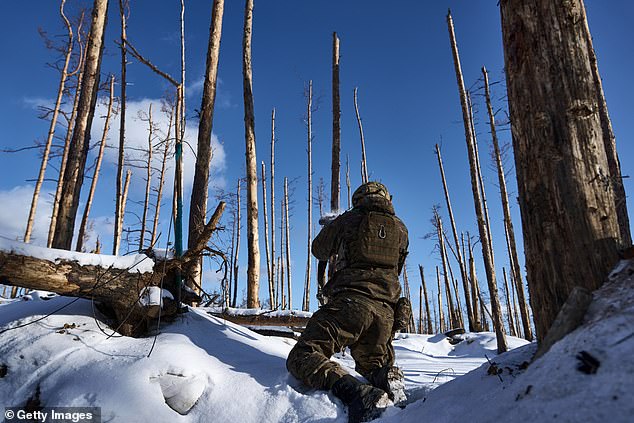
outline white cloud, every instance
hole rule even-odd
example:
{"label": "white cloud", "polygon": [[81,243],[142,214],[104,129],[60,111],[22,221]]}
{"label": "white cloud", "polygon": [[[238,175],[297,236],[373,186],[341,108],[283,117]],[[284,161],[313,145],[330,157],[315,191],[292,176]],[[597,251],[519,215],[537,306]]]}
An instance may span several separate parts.
{"label": "white cloud", "polygon": [[[153,121],[158,130],[158,138],[164,138],[168,131],[169,119],[168,115],[161,111],[161,99],[144,99],[136,101],[128,101],[126,105],[126,161],[145,161],[146,153],[138,150],[146,150],[148,143],[148,122],[141,120],[140,115],[147,116],[150,104],[152,104]],[[192,187],[195,165],[195,153],[197,149],[197,126],[187,123],[185,129],[185,135],[183,149],[183,159],[185,200]],[[212,134],[211,141],[213,152],[210,174],[210,182],[212,186],[224,187],[224,179],[222,175],[225,168],[225,161],[226,157],[224,148],[215,134]],[[118,157],[118,152],[120,116],[116,115],[111,119],[110,132],[107,145],[113,147],[105,150],[104,162],[116,165]],[[145,183],[144,179],[145,171],[141,169],[134,169],[131,184],[131,196],[144,190]],[[105,119],[94,119],[90,137],[93,141],[101,139]],[[173,186],[174,158],[169,158],[165,187]],[[159,168],[163,152],[155,151],[153,157],[153,167]],[[105,116],[107,106],[100,101],[95,116]],[[166,199],[171,197],[171,189],[167,188],[165,191]],[[171,138],[175,134],[172,128]]]}
{"label": "white cloud", "polygon": [[[32,185],[20,185],[8,190],[0,191],[0,222],[0,235],[4,237],[16,240],[23,240],[34,189]],[[46,246],[52,207],[52,195],[55,193],[43,189],[41,190],[35,217],[31,241],[34,245]]]}

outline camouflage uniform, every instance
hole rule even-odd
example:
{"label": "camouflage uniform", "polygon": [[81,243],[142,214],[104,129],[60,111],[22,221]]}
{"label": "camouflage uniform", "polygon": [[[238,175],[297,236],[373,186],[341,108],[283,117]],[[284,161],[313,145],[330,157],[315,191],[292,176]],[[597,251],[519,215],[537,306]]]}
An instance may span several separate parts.
{"label": "camouflage uniform", "polygon": [[[361,186],[353,196],[353,209],[343,214],[322,229],[312,244],[312,254],[322,262],[334,257],[334,274],[322,290],[329,301],[314,313],[302,335],[290,353],[287,362],[288,371],[309,387],[328,390],[343,376],[348,374],[342,367],[328,359],[335,353],[349,347],[356,364],[356,370],[374,385],[379,386],[374,380],[381,371],[394,363],[394,351],[391,343],[394,318],[394,307],[401,293],[398,277],[402,269],[407,253],[408,239],[406,226],[394,215],[391,197],[383,185],[373,182]],[[376,266],[369,263],[359,263],[349,256],[349,245],[359,236],[359,228],[364,216],[371,211],[392,216],[398,239],[398,259],[389,265]]]}

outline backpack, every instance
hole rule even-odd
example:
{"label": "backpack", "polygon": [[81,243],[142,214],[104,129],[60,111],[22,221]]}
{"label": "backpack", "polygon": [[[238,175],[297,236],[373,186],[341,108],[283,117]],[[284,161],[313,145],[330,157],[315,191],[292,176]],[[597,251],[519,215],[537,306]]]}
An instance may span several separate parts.
{"label": "backpack", "polygon": [[376,267],[391,268],[397,266],[400,254],[400,232],[395,217],[389,214],[371,211],[365,214],[360,224],[356,235],[350,240],[346,254],[347,262],[353,266],[364,265]]}

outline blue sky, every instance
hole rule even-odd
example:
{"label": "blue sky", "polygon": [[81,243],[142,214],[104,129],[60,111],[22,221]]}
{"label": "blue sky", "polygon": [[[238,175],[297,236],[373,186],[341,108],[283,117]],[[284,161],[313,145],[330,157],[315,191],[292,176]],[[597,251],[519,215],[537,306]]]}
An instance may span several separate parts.
{"label": "blue sky", "polygon": [[[402,1],[389,4],[377,1],[255,1],[253,34],[253,74],[258,162],[269,162],[271,108],[277,108],[276,198],[281,199],[283,176],[296,180],[292,224],[294,306],[299,308],[306,261],[306,133],[302,118],[305,112],[304,86],[312,78],[317,109],[313,115],[313,163],[315,188],[320,176],[329,182],[331,130],[331,31],[337,31],[341,40],[342,165],[349,154],[353,188],[360,183],[360,145],[352,98],[354,87],[359,87],[359,105],[364,127],[370,176],[386,184],[394,196],[395,208],[410,229],[409,277],[415,294],[419,283],[417,264],[425,265],[427,278],[432,281],[437,260],[433,241],[421,238],[431,230],[431,206],[439,203],[445,216],[444,200],[433,146],[440,142],[459,231],[477,233],[459,101],[445,20],[448,7],[452,9],[466,85],[478,89],[483,64],[489,71],[491,81],[503,81],[503,64],[499,12],[496,1]],[[0,108],[1,148],[22,147],[45,139],[48,123],[38,119],[34,105],[52,103],[58,85],[58,74],[45,65],[56,57],[46,49],[37,32],[39,26],[51,34],[63,34],[57,1],[1,2],[0,11],[7,18],[0,30],[0,50],[5,58],[0,73],[6,84]],[[630,20],[634,13],[634,4],[627,1],[602,2],[591,0],[586,5],[624,175],[634,175],[632,136],[634,129],[630,102],[634,94],[630,76],[634,61],[630,52],[634,34]],[[218,93],[213,127],[217,150],[212,179],[215,184],[233,191],[237,178],[245,174],[241,60],[243,1],[226,1],[222,36]],[[179,24],[180,1],[133,0],[127,35],[133,44],[159,67],[177,77],[180,71]],[[0,155],[0,197],[4,206],[0,214],[0,235],[14,238],[23,232],[34,178],[39,168],[39,158],[33,150],[21,153]],[[188,136],[195,140],[197,123],[194,110],[199,108],[212,1],[188,1],[186,7]],[[170,87],[132,58],[128,73],[130,143],[145,144],[144,126],[135,113],[158,101]],[[490,141],[482,96],[475,96],[479,142],[492,221],[498,271],[507,264],[497,182],[488,153]],[[91,216],[103,238],[109,234],[114,206],[114,152],[110,150],[110,160],[106,158]],[[119,73],[119,52],[113,40],[119,35],[118,2],[111,1],[102,74]],[[142,200],[143,181],[136,175],[130,194],[132,200]],[[492,88],[499,108],[506,108],[502,83]],[[511,159],[507,161],[511,194],[517,196]],[[68,0],[68,15],[91,2]],[[46,201],[40,202],[39,228],[46,228]],[[518,204],[512,200],[517,235],[521,234]],[[99,138],[103,119],[95,119],[93,142]],[[118,124],[112,126],[109,143],[117,143]],[[508,130],[500,133],[503,143],[511,141]],[[342,202],[345,206],[345,176],[342,172]],[[627,194],[633,190],[631,178],[625,180]],[[54,183],[48,182],[43,190],[54,191]],[[57,177],[50,166],[46,178]],[[266,288],[261,289],[261,299],[266,297]],[[217,203],[210,199],[210,210]],[[131,213],[139,208],[131,204]]]}

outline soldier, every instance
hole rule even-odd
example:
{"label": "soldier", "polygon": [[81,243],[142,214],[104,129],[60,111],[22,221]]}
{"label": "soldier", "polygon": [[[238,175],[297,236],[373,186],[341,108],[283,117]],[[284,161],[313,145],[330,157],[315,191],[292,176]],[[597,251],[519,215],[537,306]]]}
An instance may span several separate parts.
{"label": "soldier", "polygon": [[[394,364],[394,350],[392,344],[396,308],[406,304],[399,300],[401,290],[398,278],[404,264],[408,246],[407,228],[395,214],[389,193],[385,186],[377,182],[369,182],[360,186],[353,194],[353,208],[324,226],[312,243],[312,253],[319,261],[321,270],[331,258],[332,276],[321,292],[327,301],[311,318],[299,340],[289,354],[286,364],[290,373],[311,388],[329,390],[348,407],[349,422],[369,421],[379,416],[389,403],[405,400],[403,374]],[[349,347],[358,371],[370,384],[363,383],[348,373],[338,364],[328,359],[335,353]]]}

